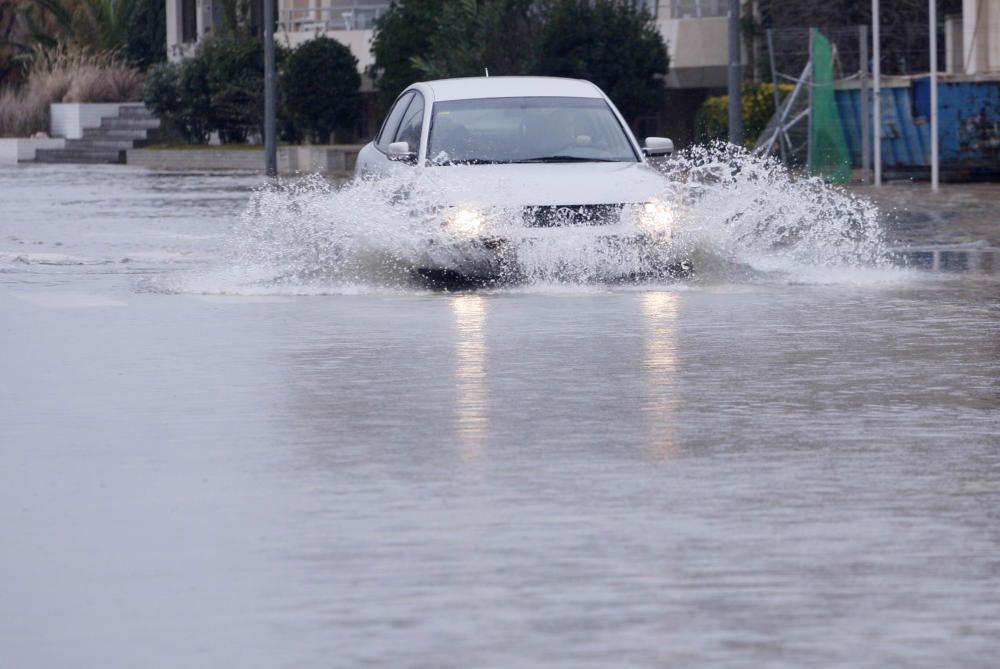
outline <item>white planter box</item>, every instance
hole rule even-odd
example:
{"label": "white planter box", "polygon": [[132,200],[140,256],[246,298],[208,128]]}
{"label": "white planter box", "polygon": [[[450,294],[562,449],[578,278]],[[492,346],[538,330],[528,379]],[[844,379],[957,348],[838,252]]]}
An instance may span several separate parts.
{"label": "white planter box", "polygon": [[5,138],[0,140],[0,165],[15,165],[20,162],[30,162],[35,160],[37,149],[61,149],[65,147],[65,139],[59,138],[32,139],[28,138]]}
{"label": "white planter box", "polygon": [[50,107],[50,129],[49,134],[54,137],[63,137],[69,139],[82,139],[84,129],[100,127],[102,118],[118,116],[120,107],[131,106],[141,106],[142,103],[52,103]]}

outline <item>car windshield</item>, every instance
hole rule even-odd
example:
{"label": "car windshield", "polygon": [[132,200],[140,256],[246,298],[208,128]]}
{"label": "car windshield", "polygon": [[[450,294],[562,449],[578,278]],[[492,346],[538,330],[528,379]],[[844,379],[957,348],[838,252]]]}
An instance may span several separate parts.
{"label": "car windshield", "polygon": [[637,162],[638,158],[617,118],[602,98],[544,97],[511,97],[460,100],[435,102],[433,108],[427,156],[433,165],[550,162]]}

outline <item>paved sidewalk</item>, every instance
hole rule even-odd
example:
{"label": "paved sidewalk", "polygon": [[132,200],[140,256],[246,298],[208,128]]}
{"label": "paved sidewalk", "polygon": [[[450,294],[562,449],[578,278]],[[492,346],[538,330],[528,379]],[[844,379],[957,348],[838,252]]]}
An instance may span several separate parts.
{"label": "paved sidewalk", "polygon": [[889,182],[880,187],[854,185],[847,187],[850,192],[871,199],[880,205],[885,218],[890,242],[894,245],[914,246],[948,244],[987,244],[1000,249],[1000,183],[941,184],[939,192],[933,193],[928,182]]}

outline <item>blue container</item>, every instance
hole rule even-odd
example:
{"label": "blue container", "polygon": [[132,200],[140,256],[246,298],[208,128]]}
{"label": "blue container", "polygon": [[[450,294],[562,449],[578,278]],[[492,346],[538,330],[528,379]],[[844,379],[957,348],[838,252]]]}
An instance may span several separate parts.
{"label": "blue container", "polygon": [[[988,174],[1000,173],[1000,81],[939,81],[938,92],[940,165],[944,171]],[[882,135],[881,139],[883,168],[919,171],[924,171],[930,168],[930,78],[913,78],[908,86],[882,88]],[[860,89],[854,88],[836,90],[836,99],[853,165],[861,166]]]}

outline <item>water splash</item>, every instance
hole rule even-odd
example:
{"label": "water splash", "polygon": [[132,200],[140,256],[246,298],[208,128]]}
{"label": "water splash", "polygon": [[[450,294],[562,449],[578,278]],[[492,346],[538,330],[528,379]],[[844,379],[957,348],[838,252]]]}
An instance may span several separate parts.
{"label": "water splash", "polygon": [[[607,236],[599,225],[551,229],[541,236],[522,227],[520,210],[492,207],[493,231],[507,242],[492,254],[462,242],[442,222],[442,203],[447,187],[448,170],[406,171],[379,181],[357,181],[335,186],[317,175],[285,181],[257,190],[233,231],[229,275],[243,286],[274,292],[338,292],[364,286],[379,289],[405,288],[420,282],[422,268],[449,268],[463,273],[488,261],[500,282],[523,285],[582,284],[611,281],[661,281],[673,277],[679,261],[691,261],[695,273],[686,281],[703,282],[745,280],[775,277],[785,281],[838,281],[840,277],[890,266],[877,210],[872,203],[816,179],[797,176],[772,159],[754,157],[735,147],[721,143],[687,150],[659,167],[667,178],[660,198],[675,204],[680,214],[672,240]],[[497,193],[463,193],[464,205],[496,200]]]}
{"label": "water splash", "polygon": [[723,143],[693,148],[664,166],[664,173],[670,178],[676,197],[690,208],[683,231],[692,247],[726,262],[744,266],[758,272],[778,272],[793,280],[846,270],[885,269],[891,266],[877,207],[873,203],[814,177],[808,178],[791,173],[777,159],[754,157],[744,150]]}

